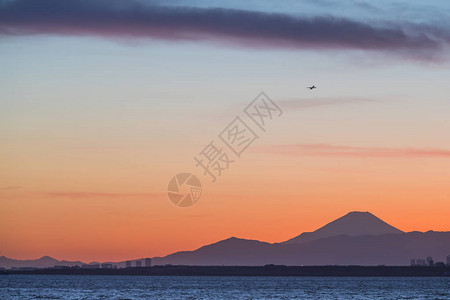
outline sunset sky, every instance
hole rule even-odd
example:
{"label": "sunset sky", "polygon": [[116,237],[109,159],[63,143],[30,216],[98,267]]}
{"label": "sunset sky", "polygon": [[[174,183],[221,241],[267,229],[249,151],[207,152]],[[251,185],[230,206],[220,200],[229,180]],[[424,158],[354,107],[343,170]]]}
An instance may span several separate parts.
{"label": "sunset sky", "polygon": [[[189,250],[233,236],[270,242],[284,241],[306,231],[312,231],[351,211],[369,211],[393,226],[405,231],[450,230],[450,3],[446,0],[421,1],[417,0],[379,1],[355,0],[213,1],[0,0],[0,255],[20,259],[33,259],[48,255],[58,259],[92,261],[114,261],[166,255],[179,250]],[[219,144],[218,134],[237,116],[245,117],[243,110],[263,90],[285,113],[269,122],[266,132],[257,131],[259,138],[213,183],[195,164],[194,158],[212,139]],[[202,198],[191,208],[179,208],[169,201],[166,191],[169,180],[179,172],[192,172],[202,181]],[[306,87],[313,84],[319,87],[310,91]]]}

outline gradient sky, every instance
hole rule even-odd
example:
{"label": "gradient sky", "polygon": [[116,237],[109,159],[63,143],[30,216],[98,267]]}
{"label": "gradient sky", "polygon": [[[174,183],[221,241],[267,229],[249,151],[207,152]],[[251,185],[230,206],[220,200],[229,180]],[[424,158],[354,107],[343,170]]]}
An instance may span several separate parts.
{"label": "gradient sky", "polygon": [[[164,255],[180,250],[189,250],[232,236],[274,242],[286,240],[306,231],[311,231],[351,211],[369,211],[403,231],[450,230],[450,106],[449,85],[450,3],[446,1],[365,1],[361,0],[247,1],[178,1],[2,0],[0,5],[0,255],[26,260],[47,255],[60,259],[91,261],[114,261]],[[229,124],[263,90],[283,109],[284,114],[271,122],[266,132],[213,185],[195,166],[194,157]],[[171,177],[180,172],[192,172],[200,178],[204,187],[202,199],[194,206],[186,209],[175,207],[167,198],[166,187]],[[305,88],[314,83],[320,88],[310,91]]]}

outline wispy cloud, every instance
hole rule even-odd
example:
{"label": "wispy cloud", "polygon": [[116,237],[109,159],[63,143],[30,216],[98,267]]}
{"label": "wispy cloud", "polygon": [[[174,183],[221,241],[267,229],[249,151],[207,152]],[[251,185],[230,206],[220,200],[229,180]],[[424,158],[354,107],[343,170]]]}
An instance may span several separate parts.
{"label": "wispy cloud", "polygon": [[93,192],[72,192],[68,191],[70,192],[47,192],[41,193],[39,194],[43,194],[47,196],[55,197],[74,198],[135,198],[148,197],[161,196],[163,195],[148,193],[115,193]]}
{"label": "wispy cloud", "polygon": [[252,152],[260,153],[285,155],[292,156],[322,156],[357,157],[390,158],[403,158],[437,157],[450,158],[450,150],[430,148],[402,148],[366,147],[344,146],[325,144],[290,144],[286,145],[273,145],[256,147],[252,148]]}
{"label": "wispy cloud", "polygon": [[0,190],[16,190],[24,188],[21,186],[3,186],[5,187],[0,187]]}
{"label": "wispy cloud", "polygon": [[352,0],[337,0],[339,1],[333,0],[305,0],[311,5],[315,5],[321,7],[339,7],[352,8],[356,8],[364,10],[371,12],[379,12],[379,9],[372,5],[364,1]]}
{"label": "wispy cloud", "polygon": [[282,100],[278,101],[281,107],[291,110],[296,109],[302,109],[318,107],[332,105],[330,106],[357,103],[380,103],[381,101],[368,98],[345,97],[339,98],[331,98],[319,97],[317,98],[308,98],[290,99]]}
{"label": "wispy cloud", "polygon": [[440,49],[449,44],[450,36],[448,30],[438,29],[434,26],[398,24],[390,22],[374,24],[329,16],[307,18],[283,14],[274,14],[262,12],[233,9],[215,8],[201,8],[174,6],[163,6],[130,0],[7,0],[0,0],[0,34],[7,35],[46,34],[73,35],[94,35],[108,37],[122,37],[131,38],[140,37],[178,41],[183,40],[202,40],[231,43],[244,46],[267,48],[314,49],[350,49],[384,51],[428,59],[433,58]]}

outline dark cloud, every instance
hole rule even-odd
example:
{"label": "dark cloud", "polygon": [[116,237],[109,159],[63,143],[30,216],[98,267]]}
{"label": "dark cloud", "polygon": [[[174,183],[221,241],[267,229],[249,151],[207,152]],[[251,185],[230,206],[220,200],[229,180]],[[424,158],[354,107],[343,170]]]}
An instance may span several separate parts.
{"label": "dark cloud", "polygon": [[307,18],[288,15],[231,9],[213,8],[200,8],[173,6],[163,6],[129,0],[14,0],[0,2],[0,34],[7,35],[46,34],[75,35],[94,35],[108,37],[121,37],[130,38],[139,37],[170,40],[202,40],[233,43],[243,46],[266,48],[319,49],[351,49],[395,52],[404,55],[428,58],[433,57],[444,46],[448,44],[449,33],[432,27],[418,24],[414,26],[394,24],[368,24],[348,19],[329,16]]}

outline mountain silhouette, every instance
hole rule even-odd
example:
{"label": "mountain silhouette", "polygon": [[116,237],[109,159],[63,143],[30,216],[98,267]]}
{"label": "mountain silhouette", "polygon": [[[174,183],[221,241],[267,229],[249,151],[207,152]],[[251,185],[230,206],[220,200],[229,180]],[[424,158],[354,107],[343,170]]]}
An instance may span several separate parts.
{"label": "mountain silhouette", "polygon": [[12,268],[13,267],[28,267],[43,268],[47,268],[62,265],[69,266],[82,265],[83,263],[79,261],[66,261],[64,260],[60,261],[53,258],[49,256],[44,256],[38,259],[32,260],[20,260],[8,258],[4,256],[0,256],[0,267]]}
{"label": "mountain silhouette", "polygon": [[156,264],[178,264],[201,265],[229,265],[230,261],[234,265],[259,265],[262,257],[266,257],[268,262],[270,259],[270,254],[272,251],[272,244],[255,240],[242,239],[233,237],[228,239],[220,241],[216,243],[204,246],[194,251],[184,251],[175,253],[162,258],[153,258],[153,262]]}
{"label": "mountain silhouette", "polygon": [[406,233],[386,223],[369,212],[351,212],[346,215],[333,221],[313,232],[304,233],[285,242],[272,244],[254,240],[231,238],[190,251],[177,252],[164,257],[153,258],[153,264],[202,265],[245,265],[249,266],[271,264],[298,265],[408,265],[411,258],[423,258],[430,256],[442,261],[450,254],[450,232],[414,232]]}
{"label": "mountain silhouette", "polygon": [[356,212],[351,212],[346,215],[335,220],[320,228],[313,232],[306,232],[282,243],[289,244],[295,244],[307,242],[321,238],[343,235],[352,236],[372,235],[393,234],[399,234],[404,232],[386,223],[369,212]]}
{"label": "mountain silhouette", "polygon": [[158,257],[151,259],[155,265],[171,264],[176,265],[229,265],[254,266],[270,264],[291,265],[408,265],[410,258],[424,258],[431,255],[436,261],[444,261],[446,256],[450,253],[450,232],[438,232],[430,231],[425,233],[417,232],[394,234],[351,236],[343,235],[319,239],[297,244],[285,244],[281,243],[271,244],[254,240],[236,239],[230,244],[227,240],[205,246],[193,251],[185,251],[174,253],[164,257]]}
{"label": "mountain silhouette", "polygon": [[[181,251],[162,257],[152,257],[152,265],[163,265],[167,264],[180,265],[203,265],[254,266],[270,264],[295,265],[408,265],[411,258],[424,258],[431,256],[437,261],[445,261],[446,256],[450,254],[450,232],[412,232],[406,233],[386,223],[369,212],[351,212],[346,215],[331,222],[313,232],[307,232],[281,243],[270,243],[233,237],[190,251]],[[0,261],[0,266],[11,267],[52,267],[56,265],[82,265],[82,262],[59,261],[47,256],[34,260],[15,260],[1,256]],[[113,263],[119,267],[125,267],[125,262]]]}

